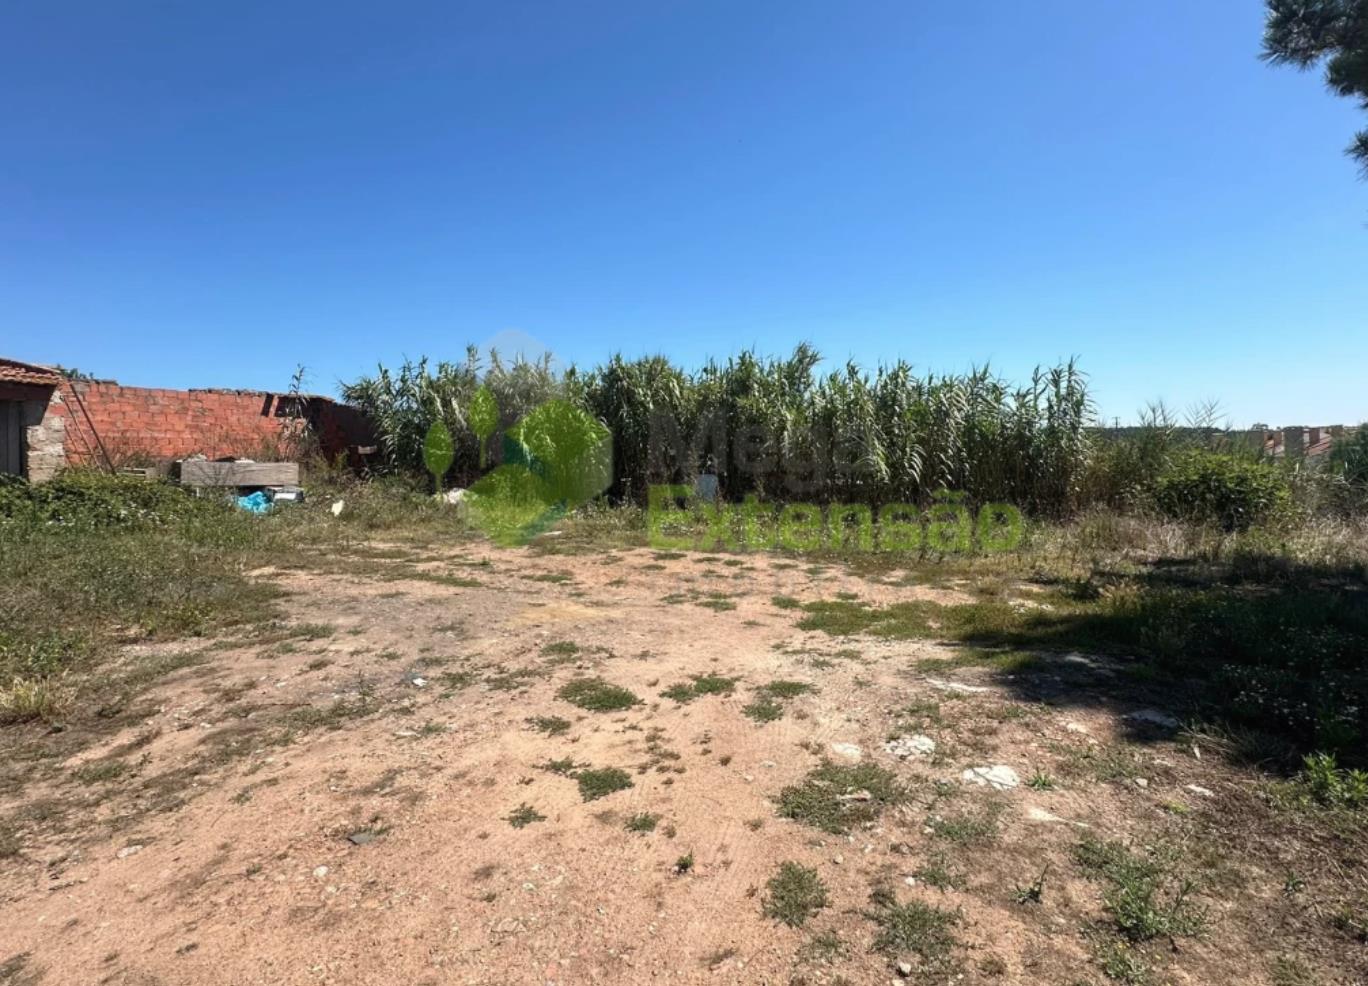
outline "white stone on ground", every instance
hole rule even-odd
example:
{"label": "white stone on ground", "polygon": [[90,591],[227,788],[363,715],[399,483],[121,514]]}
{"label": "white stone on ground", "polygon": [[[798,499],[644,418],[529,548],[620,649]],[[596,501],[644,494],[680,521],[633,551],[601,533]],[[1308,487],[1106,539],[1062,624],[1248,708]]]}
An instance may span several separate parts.
{"label": "white stone on ground", "polygon": [[831,744],[831,750],[838,756],[856,763],[862,759],[862,750],[858,745],[851,743],[839,742]]}
{"label": "white stone on ground", "polygon": [[885,751],[901,759],[906,759],[912,756],[929,756],[935,753],[936,747],[935,741],[927,736],[919,734],[901,736],[889,741],[884,744]]}
{"label": "white stone on ground", "polygon": [[1017,773],[1011,767],[1003,765],[995,765],[990,767],[977,767],[966,769],[961,776],[964,782],[993,788],[995,790],[1009,790],[1020,786],[1020,779]]}

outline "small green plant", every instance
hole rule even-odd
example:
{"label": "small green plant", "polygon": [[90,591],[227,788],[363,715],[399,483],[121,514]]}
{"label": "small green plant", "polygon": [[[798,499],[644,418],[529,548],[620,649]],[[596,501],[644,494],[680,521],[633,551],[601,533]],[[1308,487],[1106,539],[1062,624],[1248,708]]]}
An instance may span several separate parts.
{"label": "small green plant", "polygon": [[848,950],[846,944],[835,931],[827,930],[815,935],[799,949],[798,958],[800,962],[812,963],[816,962],[833,963],[846,955]]}
{"label": "small green plant", "polygon": [[647,813],[639,813],[631,816],[625,824],[626,831],[637,833],[648,833],[655,830],[660,818],[659,814]]}
{"label": "small green plant", "polygon": [[742,708],[742,713],[757,722],[762,724],[774,721],[783,717],[785,708],[780,704],[767,697],[762,697],[748,704]]}
{"label": "small green plant", "polygon": [[529,726],[535,730],[550,736],[560,735],[568,731],[571,725],[569,721],[563,718],[554,716],[537,716],[528,718],[526,721]]}
{"label": "small green plant", "polygon": [[533,823],[543,821],[547,818],[525,803],[511,813],[506,819],[514,829],[521,829]]}
{"label": "small green plant", "polygon": [[954,889],[963,889],[967,883],[965,874],[953,867],[945,852],[936,852],[920,867],[914,873],[915,878],[929,886],[939,890]]}
{"label": "small green plant", "polygon": [[771,603],[777,608],[787,610],[797,609],[801,607],[801,602],[797,599],[793,597],[784,595],[776,595],[771,598]]}
{"label": "small green plant", "polygon": [[1031,884],[1024,886],[1015,886],[1013,897],[1018,904],[1042,904],[1045,882],[1049,867],[1047,863],[1042,869],[1040,875]]}
{"label": "small green plant", "polygon": [[617,768],[582,770],[575,776],[582,799],[586,802],[599,799],[634,786],[630,776],[626,771]]}
{"label": "small green plant", "polygon": [[702,675],[693,677],[692,682],[676,684],[662,692],[662,696],[683,704],[701,696],[731,694],[739,678],[714,675]]}
{"label": "small green plant", "polygon": [[1036,769],[1027,784],[1031,789],[1041,791],[1047,791],[1055,789],[1056,785],[1055,779],[1047,772],[1040,769]]}
{"label": "small green plant", "polygon": [[640,703],[640,699],[628,690],[608,683],[600,679],[577,679],[566,684],[557,693],[560,698],[588,711],[601,712],[626,710]]}
{"label": "small green plant", "polygon": [[893,958],[911,954],[921,959],[924,971],[928,972],[945,968],[953,950],[958,943],[951,929],[961,920],[960,914],[915,901],[900,905],[890,890],[879,888],[871,894],[871,909],[864,915],[878,926],[873,945],[874,949]]}
{"label": "small green plant", "polygon": [[685,875],[693,870],[695,863],[695,858],[693,852],[691,851],[681,856],[676,861],[672,870],[677,875]]}
{"label": "small green plant", "polygon": [[1171,861],[1155,850],[1146,856],[1138,856],[1120,842],[1086,839],[1075,848],[1074,856],[1088,875],[1108,881],[1110,886],[1104,895],[1104,904],[1121,935],[1133,942],[1144,942],[1160,936],[1170,938],[1196,936],[1205,928],[1206,912],[1192,899],[1197,886],[1193,880],[1173,874],[1170,869]]}
{"label": "small green plant", "polygon": [[789,680],[777,679],[763,686],[763,690],[776,699],[789,699],[814,691],[814,686],[809,683]]}
{"label": "small green plant", "polygon": [[766,883],[767,894],[762,901],[762,911],[764,915],[779,921],[791,927],[800,927],[812,916],[827,906],[828,902],[827,890],[816,870],[803,866],[796,862],[790,861],[782,864],[777,874]]}
{"label": "small green plant", "polygon": [[1098,943],[1096,950],[1097,960],[1107,978],[1128,986],[1147,986],[1151,981],[1150,969],[1131,944],[1125,941],[1110,939]]}

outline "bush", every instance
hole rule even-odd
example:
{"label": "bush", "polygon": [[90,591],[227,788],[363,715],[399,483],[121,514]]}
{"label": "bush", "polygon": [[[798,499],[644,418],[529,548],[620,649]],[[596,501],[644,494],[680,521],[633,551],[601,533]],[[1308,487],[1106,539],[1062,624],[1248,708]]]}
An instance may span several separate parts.
{"label": "bush", "polygon": [[185,490],[166,481],[150,481],[134,477],[111,475],[89,470],[67,470],[51,482],[37,485],[11,480],[0,485],[0,523],[60,525],[67,528],[101,529],[106,528],[159,527],[219,508],[219,504],[194,497]]}
{"label": "bush", "polygon": [[1318,803],[1326,806],[1356,808],[1368,806],[1368,771],[1339,768],[1335,755],[1326,752],[1305,756],[1299,781],[1309,796]]}
{"label": "bush", "polygon": [[1155,492],[1156,505],[1162,512],[1175,519],[1215,525],[1226,531],[1241,531],[1283,516],[1291,504],[1290,486],[1284,472],[1274,464],[1230,453],[1190,450],[1174,458],[1158,480]]}
{"label": "bush", "polygon": [[1330,452],[1330,463],[1334,472],[1350,485],[1357,487],[1368,488],[1368,425],[1361,425],[1353,434],[1342,437],[1335,442]]}

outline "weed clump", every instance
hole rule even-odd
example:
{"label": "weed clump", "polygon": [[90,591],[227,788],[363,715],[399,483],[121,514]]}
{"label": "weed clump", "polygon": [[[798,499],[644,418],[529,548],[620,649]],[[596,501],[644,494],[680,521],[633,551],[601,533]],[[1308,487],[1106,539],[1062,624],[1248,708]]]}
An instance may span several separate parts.
{"label": "weed clump", "polygon": [[641,700],[628,690],[611,684],[600,679],[578,679],[568,683],[559,690],[558,697],[588,711],[601,712],[626,710],[640,703]]}
{"label": "weed clump", "polygon": [[683,704],[691,701],[696,698],[708,695],[724,695],[732,693],[738,678],[715,675],[693,676],[690,682],[677,684],[661,692],[662,696]]}
{"label": "weed clump", "polygon": [[781,817],[790,818],[832,834],[847,834],[853,827],[873,822],[885,808],[906,801],[907,793],[892,772],[873,764],[841,765],[826,762],[810,772],[800,784],[785,787],[778,796],[778,812]]}
{"label": "weed clump", "polygon": [[900,905],[890,890],[877,888],[871,895],[871,909],[864,915],[879,927],[873,945],[875,950],[891,957],[913,955],[921,960],[924,973],[945,969],[954,948],[959,944],[951,929],[961,920],[960,914],[915,901]]}
{"label": "weed clump", "polygon": [[1176,876],[1171,872],[1172,861],[1157,852],[1144,856],[1137,855],[1120,842],[1087,839],[1075,847],[1075,859],[1089,876],[1106,880],[1110,885],[1104,896],[1104,904],[1121,935],[1131,942],[1144,942],[1160,937],[1190,937],[1201,933],[1205,926],[1206,912],[1191,899],[1197,884],[1189,878]]}
{"label": "weed clump", "polygon": [[574,775],[582,798],[586,802],[602,798],[621,790],[631,788],[633,783],[629,774],[625,771],[618,768],[597,769],[583,770]]}
{"label": "weed clump", "polygon": [[766,883],[767,894],[761,904],[764,915],[779,921],[791,927],[801,927],[806,920],[828,905],[827,890],[817,871],[790,861],[782,864],[778,873]]}
{"label": "weed clump", "polygon": [[546,817],[530,806],[524,803],[510,814],[506,819],[514,829],[520,829],[536,822],[544,821]]}

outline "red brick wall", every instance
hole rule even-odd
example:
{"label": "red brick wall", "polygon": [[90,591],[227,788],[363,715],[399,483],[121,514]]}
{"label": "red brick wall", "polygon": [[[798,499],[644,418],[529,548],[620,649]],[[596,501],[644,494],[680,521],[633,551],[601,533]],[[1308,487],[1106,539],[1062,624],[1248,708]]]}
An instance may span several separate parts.
{"label": "red brick wall", "polygon": [[[289,433],[298,420],[287,413],[292,397],[257,391],[202,390],[183,391],[64,381],[48,411],[66,418],[65,452],[70,464],[87,464],[100,455],[93,431],[116,464],[149,460],[168,461],[200,452],[212,459],[229,455],[262,458],[290,452]],[[324,454],[331,459],[351,445],[369,444],[369,424],[355,409],[320,398],[307,398],[303,411],[313,424]]]}

